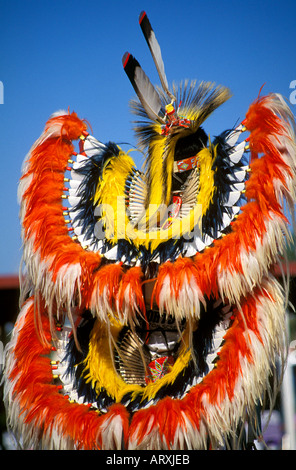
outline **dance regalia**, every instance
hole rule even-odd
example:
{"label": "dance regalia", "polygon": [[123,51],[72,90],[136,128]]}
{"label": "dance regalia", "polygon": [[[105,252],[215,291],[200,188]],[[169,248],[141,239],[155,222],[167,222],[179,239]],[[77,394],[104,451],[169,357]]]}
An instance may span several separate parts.
{"label": "dance regalia", "polygon": [[74,113],[58,112],[49,119],[42,135],[33,146],[25,162],[19,188],[23,243],[22,307],[6,352],[5,377],[5,398],[8,424],[23,448],[70,449],[202,449],[247,448],[244,426],[259,433],[258,407],[270,389],[270,380],[280,359],[285,356],[285,292],[271,273],[274,265],[282,259],[289,234],[284,208],[294,206],[296,150],[294,117],[281,95],[273,94],[257,98],[240,124],[213,138],[208,136],[203,127],[208,116],[230,97],[229,89],[209,83],[186,82],[169,90],[159,46],[146,14],[141,13],[140,23],[160,76],[162,89],[155,89],[134,57],[126,52],[122,64],[140,100],[132,102],[132,109],[140,118],[135,127],[140,149],[146,154],[146,167],[139,171],[129,153],[113,142],[101,143],[89,134],[87,124]]}

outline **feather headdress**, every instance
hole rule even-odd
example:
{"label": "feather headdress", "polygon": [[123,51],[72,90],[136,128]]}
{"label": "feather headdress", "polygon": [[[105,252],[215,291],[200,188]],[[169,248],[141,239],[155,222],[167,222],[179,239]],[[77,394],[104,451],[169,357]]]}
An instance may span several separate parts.
{"label": "feather headdress", "polygon": [[285,355],[285,293],[270,271],[284,254],[289,232],[283,201],[294,207],[296,159],[295,125],[292,113],[280,95],[274,94],[258,98],[250,107],[243,122],[235,129],[227,130],[210,141],[204,128],[208,116],[231,96],[226,88],[204,83],[197,85],[193,82],[169,89],[159,46],[146,14],[141,13],[140,23],[160,76],[163,92],[155,90],[137,62],[129,53],[124,56],[123,64],[141,102],[132,108],[145,120],[135,126],[140,145],[148,153],[145,171],[137,170],[131,156],[114,143],[101,143],[88,133],[86,124],[74,113],[59,112],[50,118],[42,135],[33,146],[25,162],[19,189],[26,283],[22,286],[21,310],[6,352],[5,390],[8,424],[24,448],[74,449],[202,449],[247,448],[249,443],[244,433],[246,423],[258,430],[257,411],[265,393],[271,393],[269,379],[276,369],[278,358]]}

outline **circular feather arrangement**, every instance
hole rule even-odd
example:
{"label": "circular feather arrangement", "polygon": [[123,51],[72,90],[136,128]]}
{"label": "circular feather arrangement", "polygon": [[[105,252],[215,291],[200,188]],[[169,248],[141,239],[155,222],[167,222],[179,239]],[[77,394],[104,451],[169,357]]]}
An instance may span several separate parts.
{"label": "circular feather arrangement", "polygon": [[258,98],[250,107],[243,122],[210,140],[206,132],[206,118],[230,97],[228,89],[207,83],[186,83],[169,89],[159,46],[146,14],[141,13],[140,23],[160,77],[162,91],[155,89],[134,57],[126,53],[122,63],[140,101],[131,105],[140,119],[135,128],[140,147],[146,154],[145,168],[137,169],[130,155],[113,142],[102,143],[89,134],[87,126],[75,113],[59,112],[50,118],[43,133],[33,146],[25,163],[19,189],[25,275],[22,286],[21,309],[7,350],[4,374],[8,425],[23,448],[74,449],[246,449],[250,444],[244,431],[246,422],[255,435],[259,428],[258,408],[267,392],[271,397],[270,376],[275,374],[278,362],[285,360],[285,292],[271,273],[275,264],[281,261],[290,235],[284,209],[285,200],[292,209],[295,201],[295,172],[296,156],[295,125],[292,113],[280,95],[274,94]]}

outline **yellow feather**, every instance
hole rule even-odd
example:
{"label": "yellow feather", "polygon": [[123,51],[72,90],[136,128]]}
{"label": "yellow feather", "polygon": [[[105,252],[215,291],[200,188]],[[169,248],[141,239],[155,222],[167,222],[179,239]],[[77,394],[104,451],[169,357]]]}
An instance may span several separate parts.
{"label": "yellow feather", "polygon": [[197,202],[199,204],[202,206],[202,215],[205,214],[213,198],[215,190],[214,181],[214,172],[212,169],[213,163],[216,156],[216,148],[212,149],[211,145],[209,148],[205,148],[201,150],[198,154],[198,158],[200,169],[200,178],[198,195]]}
{"label": "yellow feather", "polygon": [[[130,222],[127,215],[125,203],[125,186],[127,177],[134,166],[133,160],[125,153],[120,150],[118,157],[111,159],[103,170],[102,177],[97,187],[94,202],[101,205],[101,213],[107,239],[115,243],[121,238],[131,240],[136,247],[143,246],[153,251],[162,243],[170,239],[176,239],[190,234],[195,226],[201,229],[201,223],[202,217],[206,212],[213,197],[215,189],[214,184],[214,174],[212,167],[216,154],[216,149],[206,148],[198,152],[198,158],[200,170],[200,183],[196,204],[186,217],[173,219],[170,226],[166,229],[163,228],[163,222],[168,216],[168,206],[171,193],[168,189],[164,199],[162,182],[163,178],[163,165],[164,139],[155,139],[151,146],[152,157],[150,170],[151,184],[148,199],[149,205],[145,214],[135,228]],[[167,152],[166,159],[168,180],[172,181],[170,177],[173,169],[173,144]],[[162,221],[160,228],[159,221]]]}
{"label": "yellow feather", "polygon": [[118,239],[125,238],[126,226],[129,222],[125,208],[125,184],[129,173],[135,165],[133,159],[127,154],[120,150],[119,155],[111,159],[106,166],[103,171],[101,179],[98,184],[93,202],[101,205],[102,214],[102,220],[105,225],[105,229],[106,237],[116,243]]}
{"label": "yellow feather", "polygon": [[126,384],[114,368],[112,353],[111,349],[112,345],[112,340],[115,342],[122,327],[119,323],[112,319],[108,329],[108,326],[97,321],[92,332],[89,344],[89,351],[84,363],[89,372],[85,377],[87,383],[91,382],[92,387],[95,388],[97,395],[103,387],[111,397],[120,402],[120,397],[129,392],[130,391],[141,391],[142,387],[139,385],[130,385]]}
{"label": "yellow feather", "polygon": [[143,390],[142,386],[134,384],[126,384],[119,374],[115,371],[111,348],[116,341],[123,326],[114,319],[110,319],[110,324],[96,322],[92,332],[89,344],[89,351],[87,356],[83,363],[85,367],[84,370],[89,370],[84,376],[86,383],[90,383],[98,395],[103,388],[118,404],[127,393],[132,393],[132,399],[136,398],[136,396],[144,391],[143,398],[151,399],[164,386],[173,383],[178,375],[188,364],[191,357],[191,353],[189,347],[189,338],[190,332],[189,328],[184,332],[182,342],[181,351],[175,363],[170,371],[163,377],[154,383],[150,383]]}
{"label": "yellow feather", "polygon": [[164,151],[165,139],[158,139],[152,142],[149,149],[150,161],[149,176],[151,181],[150,184],[150,192],[148,196],[148,203],[151,204],[159,205],[164,202],[163,197],[163,155]]}
{"label": "yellow feather", "polygon": [[170,203],[172,186],[172,177],[174,166],[174,156],[177,139],[174,139],[170,141],[169,146],[166,150],[165,160],[164,163],[166,166],[167,180],[165,184],[166,191],[164,199],[165,204],[167,205]]}

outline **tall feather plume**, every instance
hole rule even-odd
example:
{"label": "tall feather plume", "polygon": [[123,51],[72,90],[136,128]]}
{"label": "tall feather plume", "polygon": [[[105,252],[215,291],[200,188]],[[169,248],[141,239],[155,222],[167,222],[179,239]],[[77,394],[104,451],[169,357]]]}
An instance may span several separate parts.
{"label": "tall feather plume", "polygon": [[123,66],[126,73],[131,82],[132,85],[136,92],[139,99],[149,118],[150,119],[157,122],[164,123],[163,114],[164,114],[161,110],[161,102],[159,96],[154,87],[145,73],[138,62],[130,53],[126,52],[122,59]]}
{"label": "tall feather plume", "polygon": [[162,87],[164,91],[172,101],[176,100],[175,96],[170,92],[166,75],[160,47],[148,18],[146,12],[142,11],[140,15],[139,20],[140,25],[145,38],[147,42],[149,48],[157,70],[161,83]]}

